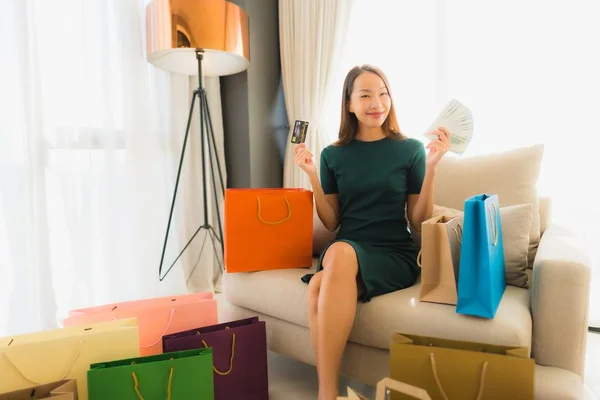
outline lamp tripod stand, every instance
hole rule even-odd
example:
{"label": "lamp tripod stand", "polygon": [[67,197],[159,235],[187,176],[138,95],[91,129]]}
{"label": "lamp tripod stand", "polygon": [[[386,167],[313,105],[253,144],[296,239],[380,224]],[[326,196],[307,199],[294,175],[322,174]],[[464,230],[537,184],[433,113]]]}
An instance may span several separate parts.
{"label": "lamp tripod stand", "polygon": [[[224,196],[225,186],[223,182],[222,172],[217,150],[213,126],[209,110],[206,91],[202,82],[202,66],[204,51],[200,49],[195,49],[199,79],[198,88],[194,90],[191,102],[185,135],[181,152],[177,175],[161,257],[159,269],[159,280],[162,281],[173,267],[200,231],[205,230],[207,236],[210,236],[219,266],[223,272],[223,264],[217,255],[219,246],[222,258],[224,253],[223,232],[221,218],[221,214],[219,210],[219,197],[217,191],[213,159],[213,150],[221,186],[221,192]],[[202,177],[203,213],[203,222],[198,228],[165,273],[162,275],[163,266],[169,234],[181,173],[196,98],[199,99]],[[219,235],[209,222],[208,216],[206,166],[209,162],[218,223]],[[200,257],[204,248],[204,242],[198,257]],[[208,157],[205,156],[208,150]],[[205,150],[205,140],[207,145]]]}

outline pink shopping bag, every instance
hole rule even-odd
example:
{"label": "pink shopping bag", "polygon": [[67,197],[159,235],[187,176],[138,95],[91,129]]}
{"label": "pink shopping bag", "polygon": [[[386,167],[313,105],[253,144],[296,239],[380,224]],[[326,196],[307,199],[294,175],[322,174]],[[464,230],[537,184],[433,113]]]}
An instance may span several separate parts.
{"label": "pink shopping bag", "polygon": [[140,338],[140,356],[162,354],[162,336],[169,334],[176,333],[199,327],[210,326],[218,323],[217,306],[212,293],[201,293],[186,295],[148,299],[110,304],[70,311],[67,318],[63,322],[64,327],[84,325],[92,323],[125,318],[137,318]]}

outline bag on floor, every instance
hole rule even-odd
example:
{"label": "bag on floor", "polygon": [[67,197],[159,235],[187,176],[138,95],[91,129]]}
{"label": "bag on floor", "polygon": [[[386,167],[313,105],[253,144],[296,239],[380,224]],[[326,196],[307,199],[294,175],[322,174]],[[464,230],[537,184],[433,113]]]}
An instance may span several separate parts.
{"label": "bag on floor", "polygon": [[457,305],[457,286],[459,269],[462,233],[463,218],[440,215],[423,222],[421,233],[421,250],[419,254],[419,264],[421,268],[421,280],[420,301]]}
{"label": "bag on floor", "polygon": [[241,399],[250,400],[269,400],[266,334],[266,326],[264,321],[259,321],[258,317],[253,317],[196,329],[184,332],[167,335],[163,338],[163,348],[168,352],[211,347],[213,351],[215,400]]}
{"label": "bag on floor", "polygon": [[211,292],[204,293],[148,299],[111,304],[70,311],[63,323],[65,327],[126,318],[137,318],[138,322],[140,339],[140,355],[145,356],[162,353],[162,336],[169,333],[179,332],[201,326],[213,325],[218,322],[216,301]]}
{"label": "bag on floor", "polygon": [[499,207],[498,196],[482,194],[470,198],[465,201],[464,219],[459,271],[457,313],[487,318],[494,318],[506,288],[502,228]]}
{"label": "bag on floor", "polygon": [[77,385],[75,379],[69,379],[31,387],[11,392],[0,394],[0,400],[78,400],[77,391]]}
{"label": "bag on floor", "polygon": [[[376,396],[375,400],[385,400],[387,399],[386,395],[388,391],[408,395],[411,399],[424,400],[431,400],[431,399],[425,390],[416,387],[390,378],[384,378],[378,382],[376,389]],[[368,398],[356,392],[349,387],[348,388],[348,397],[337,396],[337,400],[368,400]]]}
{"label": "bag on floor", "polygon": [[45,331],[0,339],[0,393],[19,390],[65,379],[72,379],[77,381],[77,394],[79,400],[87,400],[87,372],[91,364],[103,361],[117,360],[124,358],[139,357],[139,335],[136,319],[123,319],[113,321]]}
{"label": "bag on floor", "polygon": [[[533,399],[534,381],[534,360],[529,357],[529,350],[525,347],[514,347],[493,345],[404,334],[394,334],[390,348],[390,377],[426,390],[432,400],[479,399],[496,399],[529,400]],[[390,400],[412,399],[412,397],[393,393]]]}
{"label": "bag on floor", "polygon": [[311,191],[303,189],[227,189],[225,196],[224,260],[227,273],[308,267],[312,267],[313,225],[313,195]]}
{"label": "bag on floor", "polygon": [[92,364],[88,372],[87,388],[89,393],[89,400],[106,400],[110,399],[127,400],[138,400],[191,399],[214,400],[214,390],[212,374],[212,349],[198,349],[189,351],[168,353],[157,355]]}

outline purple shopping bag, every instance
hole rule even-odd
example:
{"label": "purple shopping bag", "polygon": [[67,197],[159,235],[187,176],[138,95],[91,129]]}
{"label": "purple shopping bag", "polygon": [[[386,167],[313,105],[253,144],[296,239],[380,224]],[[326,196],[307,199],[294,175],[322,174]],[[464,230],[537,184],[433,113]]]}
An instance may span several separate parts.
{"label": "purple shopping bag", "polygon": [[234,400],[238,399],[251,400],[268,400],[268,372],[267,361],[266,328],[264,321],[259,321],[258,316],[246,319],[238,320],[167,335],[162,338],[163,349],[164,353],[209,347],[213,349],[213,367],[215,400]]}

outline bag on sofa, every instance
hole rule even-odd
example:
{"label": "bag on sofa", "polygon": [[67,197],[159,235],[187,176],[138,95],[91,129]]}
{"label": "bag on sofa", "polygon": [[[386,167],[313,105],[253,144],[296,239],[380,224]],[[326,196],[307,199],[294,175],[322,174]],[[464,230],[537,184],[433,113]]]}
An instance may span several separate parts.
{"label": "bag on sofa", "polygon": [[419,264],[421,268],[421,280],[420,301],[457,305],[457,286],[460,258],[463,217],[452,217],[440,215],[423,222],[421,233],[421,250],[419,254]]}
{"label": "bag on sofa", "polygon": [[[390,377],[426,390],[430,397],[434,400],[477,399],[496,399],[529,400],[533,399],[534,383],[534,360],[528,357],[528,349],[524,347],[512,347],[451,340],[404,334],[394,334],[390,348]],[[391,400],[412,399],[413,397],[392,393]]]}
{"label": "bag on sofa", "polygon": [[465,201],[464,221],[460,258],[458,289],[457,313],[471,315],[486,318],[494,318],[506,288],[502,228],[499,207],[498,195],[481,194],[470,198]]}
{"label": "bag on sofa", "polygon": [[259,321],[257,316],[173,334],[163,337],[163,347],[166,352],[178,351],[209,347],[213,349],[215,400],[237,399],[256,400],[269,400],[266,331],[265,321]]}
{"label": "bag on sofa", "polygon": [[313,222],[313,195],[311,191],[303,189],[227,189],[225,196],[224,264],[228,273],[308,267],[312,266]]}
{"label": "bag on sofa", "polygon": [[137,318],[140,338],[140,355],[145,356],[162,353],[162,338],[165,334],[177,332],[202,326],[212,325],[218,322],[216,301],[211,292],[163,297],[103,305],[99,306],[75,310],[71,310],[63,323],[64,327],[82,325],[97,322],[128,318]]}

